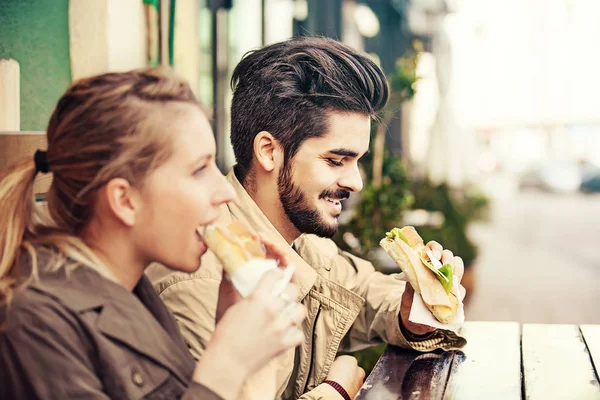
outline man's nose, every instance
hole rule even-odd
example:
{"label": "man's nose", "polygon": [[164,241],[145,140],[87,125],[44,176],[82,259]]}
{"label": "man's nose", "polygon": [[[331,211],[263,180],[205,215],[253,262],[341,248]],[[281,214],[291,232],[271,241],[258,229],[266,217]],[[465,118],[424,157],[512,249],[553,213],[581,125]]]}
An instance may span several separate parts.
{"label": "man's nose", "polygon": [[358,192],[362,190],[363,186],[363,182],[362,178],[358,164],[351,168],[347,172],[338,183],[341,186],[352,192]]}

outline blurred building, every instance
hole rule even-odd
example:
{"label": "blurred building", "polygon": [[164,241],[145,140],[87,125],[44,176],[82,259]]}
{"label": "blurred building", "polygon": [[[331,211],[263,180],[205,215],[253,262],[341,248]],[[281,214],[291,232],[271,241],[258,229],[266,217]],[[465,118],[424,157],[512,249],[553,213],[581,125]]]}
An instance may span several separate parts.
{"label": "blurred building", "polygon": [[[201,101],[212,108],[220,165],[227,168],[234,162],[229,143],[229,107],[231,96],[229,81],[233,68],[247,51],[297,35],[324,35],[341,40],[358,50],[368,52],[388,72],[393,71],[398,60],[418,37],[427,52],[431,50],[435,16],[446,11],[446,0],[150,0],[35,0],[25,2],[18,0],[3,0],[0,4],[0,59],[16,60],[16,68],[5,74],[0,70],[5,82],[17,80],[20,85],[4,96],[5,104],[19,103],[21,108],[17,112],[18,126],[9,130],[42,131],[57,100],[71,81],[89,75],[111,71],[118,71],[158,64],[171,65],[188,79]],[[404,117],[400,114],[391,123],[388,143],[397,155],[403,153],[401,135]],[[425,14],[426,26],[411,26],[409,19],[422,19]]]}
{"label": "blurred building", "polygon": [[[251,0],[217,1],[203,0],[204,5],[201,9],[203,20],[210,23],[204,25],[201,36],[204,60],[202,64],[201,97],[204,102],[213,106],[215,118],[215,129],[219,143],[222,165],[232,165],[233,159],[228,140],[230,91],[229,81],[233,68],[247,51],[294,36],[307,35],[323,35],[343,41],[355,49],[369,53],[388,72],[394,71],[397,60],[411,44],[413,37],[408,24],[409,2],[402,0]],[[388,143],[397,155],[402,153],[401,118],[395,118],[391,125]],[[430,43],[430,35],[426,33],[421,36],[425,43]]]}

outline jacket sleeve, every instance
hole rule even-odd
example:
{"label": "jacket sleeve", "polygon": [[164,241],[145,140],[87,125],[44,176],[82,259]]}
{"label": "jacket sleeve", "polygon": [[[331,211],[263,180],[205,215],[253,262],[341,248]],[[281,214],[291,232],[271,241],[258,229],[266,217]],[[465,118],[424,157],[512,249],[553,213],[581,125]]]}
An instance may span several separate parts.
{"label": "jacket sleeve", "polygon": [[65,399],[69,398],[86,399],[108,399],[102,388],[102,384],[98,378],[88,352],[91,347],[82,342],[83,335],[78,329],[77,321],[66,312],[58,307],[46,304],[41,304],[33,310],[23,309],[13,310],[18,314],[16,324],[11,324],[5,332],[0,333],[0,398],[26,399],[30,398],[47,399]]}
{"label": "jacket sleeve", "polygon": [[297,399],[299,400],[343,400],[343,397],[330,387],[329,385],[322,383],[311,390],[305,393]]}
{"label": "jacket sleeve", "polygon": [[340,350],[345,351],[354,351],[382,342],[405,348],[426,352],[441,348],[446,350],[460,348],[466,343],[465,339],[451,331],[439,330],[420,336],[415,335],[408,331],[401,325],[400,316],[400,308],[402,295],[407,284],[403,279],[403,274],[386,275],[375,270],[372,264],[348,253],[340,251],[335,260],[336,275],[341,275],[346,287],[365,299],[364,305],[355,322],[342,342]]}

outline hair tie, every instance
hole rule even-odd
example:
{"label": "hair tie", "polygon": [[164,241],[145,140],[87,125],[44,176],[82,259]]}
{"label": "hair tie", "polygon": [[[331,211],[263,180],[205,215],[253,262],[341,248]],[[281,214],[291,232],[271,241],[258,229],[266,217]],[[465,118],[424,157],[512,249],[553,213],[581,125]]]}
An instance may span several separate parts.
{"label": "hair tie", "polygon": [[49,166],[47,158],[47,151],[37,150],[35,153],[34,157],[35,165],[36,172],[47,173],[49,172]]}

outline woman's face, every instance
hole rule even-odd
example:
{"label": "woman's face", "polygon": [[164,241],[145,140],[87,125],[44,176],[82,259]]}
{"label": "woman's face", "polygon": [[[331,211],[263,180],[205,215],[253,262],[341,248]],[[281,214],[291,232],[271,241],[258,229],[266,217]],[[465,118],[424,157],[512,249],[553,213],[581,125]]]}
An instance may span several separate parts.
{"label": "woman's face", "polygon": [[201,257],[208,248],[197,233],[197,228],[207,225],[215,221],[219,215],[221,205],[234,199],[234,190],[217,167],[215,160],[216,147],[211,128],[207,119],[197,107],[187,104],[170,105],[177,111],[165,113],[168,119],[160,122],[165,134],[171,135],[172,155],[168,160],[146,177],[142,191],[142,203],[132,232],[139,248],[150,261],[156,261],[176,270],[192,272],[198,269]]}

